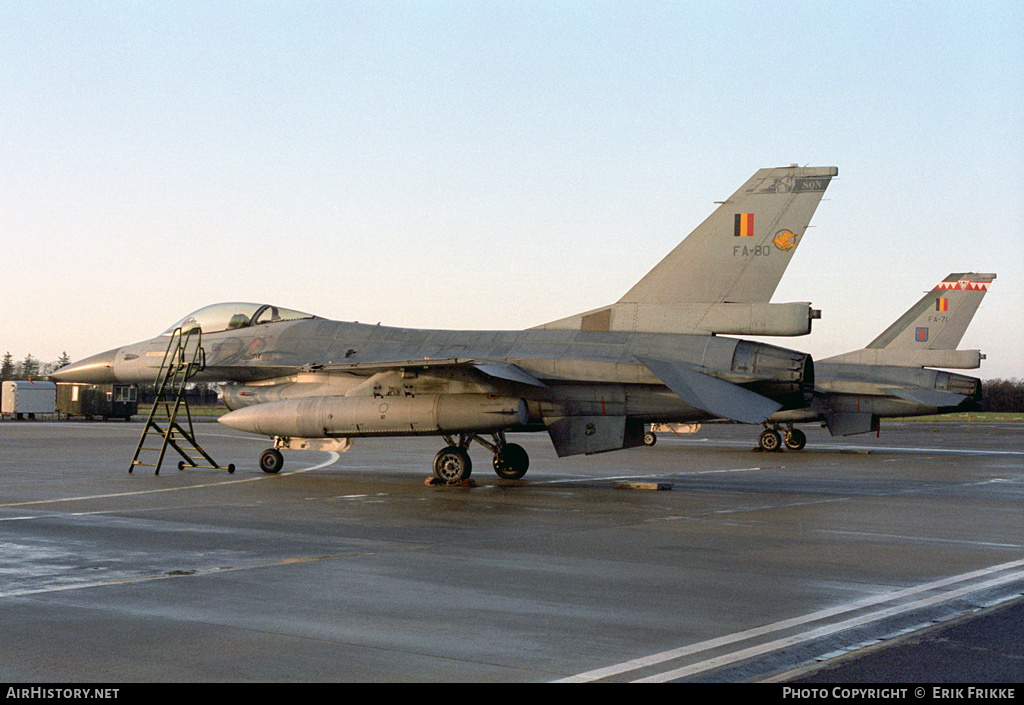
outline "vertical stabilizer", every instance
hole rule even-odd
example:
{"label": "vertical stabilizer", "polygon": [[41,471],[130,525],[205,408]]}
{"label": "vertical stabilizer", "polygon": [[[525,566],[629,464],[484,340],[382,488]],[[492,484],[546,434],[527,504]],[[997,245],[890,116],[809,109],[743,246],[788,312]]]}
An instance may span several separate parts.
{"label": "vertical stabilizer", "polygon": [[791,167],[760,169],[656,266],[620,299],[620,303],[767,303],[774,293],[832,177],[839,173],[836,167]]}
{"label": "vertical stabilizer", "polygon": [[956,350],[996,275],[992,273],[952,273],[924,296],[864,349],[821,361],[882,365],[923,366],[961,368],[978,367],[983,356],[977,350]]}
{"label": "vertical stabilizer", "polygon": [[866,347],[870,349],[899,349],[952,350],[956,349],[996,275],[973,273],[954,273],[949,275],[879,336]]}
{"label": "vertical stabilizer", "polygon": [[839,173],[836,167],[786,167],[759,170],[616,303],[539,326],[549,329],[675,333],[708,333],[793,336],[810,333],[810,321],[818,316],[808,303],[774,304],[769,303],[831,179]]}

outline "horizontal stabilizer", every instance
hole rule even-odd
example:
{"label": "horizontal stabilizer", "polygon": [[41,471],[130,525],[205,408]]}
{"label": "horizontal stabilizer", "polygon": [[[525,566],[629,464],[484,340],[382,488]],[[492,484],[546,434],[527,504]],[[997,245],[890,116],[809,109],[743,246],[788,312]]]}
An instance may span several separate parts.
{"label": "horizontal stabilizer", "polygon": [[668,387],[688,404],[716,416],[750,424],[759,424],[780,408],[782,404],[735,384],[705,374],[683,364],[638,356],[637,360],[646,367]]}
{"label": "horizontal stabilizer", "polygon": [[915,389],[909,388],[891,388],[883,390],[887,393],[908,401],[930,407],[956,407],[965,400],[967,396],[951,392],[919,388]]}

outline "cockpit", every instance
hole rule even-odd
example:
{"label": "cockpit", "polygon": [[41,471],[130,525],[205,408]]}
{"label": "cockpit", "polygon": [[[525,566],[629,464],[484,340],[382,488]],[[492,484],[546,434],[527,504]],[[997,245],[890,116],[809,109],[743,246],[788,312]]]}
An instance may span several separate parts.
{"label": "cockpit", "polygon": [[169,336],[180,327],[183,334],[198,328],[205,334],[285,321],[293,321],[316,318],[311,314],[271,305],[246,303],[222,303],[208,306],[191,313],[170,326],[162,335]]}

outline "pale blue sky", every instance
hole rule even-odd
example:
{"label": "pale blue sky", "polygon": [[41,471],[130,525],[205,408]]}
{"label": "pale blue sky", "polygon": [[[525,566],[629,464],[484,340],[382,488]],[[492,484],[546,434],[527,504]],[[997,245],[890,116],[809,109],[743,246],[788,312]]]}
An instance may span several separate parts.
{"label": "pale blue sky", "polygon": [[4,292],[0,305],[0,351],[52,361],[66,350],[73,359],[155,335],[189,311],[220,300],[267,301],[337,319],[444,328],[523,328],[615,301],[757,168],[793,163],[840,167],[774,300],[812,302],[824,312],[811,336],[772,341],[823,356],[862,347],[950,271],[992,271],[999,275],[961,346],[985,351],[982,378],[1024,376],[1024,3],[1006,2],[371,2],[5,2],[0,7],[0,237]]}

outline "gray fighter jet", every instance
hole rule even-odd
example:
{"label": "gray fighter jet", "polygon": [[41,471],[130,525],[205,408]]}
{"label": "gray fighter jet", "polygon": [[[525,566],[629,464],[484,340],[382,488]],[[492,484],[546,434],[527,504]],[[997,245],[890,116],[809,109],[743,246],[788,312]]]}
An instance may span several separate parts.
{"label": "gray fighter jet", "polygon": [[502,478],[521,478],[530,462],[523,447],[505,440],[507,431],[547,431],[559,456],[610,451],[642,445],[645,423],[723,418],[759,424],[781,409],[805,408],[814,384],[813,362],[805,353],[720,335],[805,335],[818,314],[808,303],[767,304],[837,168],[792,166],[758,171],[618,302],[525,331],[460,331],[408,329],[334,321],[272,305],[234,303],[211,305],[186,316],[155,338],[104,352],[63,368],[53,376],[61,382],[152,382],[173,338],[186,339],[202,346],[204,364],[192,381],[221,381],[227,412],[219,421],[232,428],[273,437],[275,443],[259,457],[262,470],[273,473],[283,468],[282,449],[347,450],[356,436],[440,435],[445,444],[433,461],[434,476],[446,482],[468,479],[473,465],[467,450],[474,439],[493,453],[493,469]]}
{"label": "gray fighter jet", "polygon": [[792,425],[799,422],[818,421],[825,425],[834,437],[879,431],[881,418],[937,414],[976,408],[981,395],[981,381],[977,378],[930,368],[965,369],[978,368],[984,356],[977,350],[956,349],[996,275],[989,273],[954,273],[949,275],[865,348],[817,361],[814,398],[808,408],[783,410],[771,415],[758,441],[762,450],[778,450],[782,444],[795,451],[805,447],[806,435]]}

